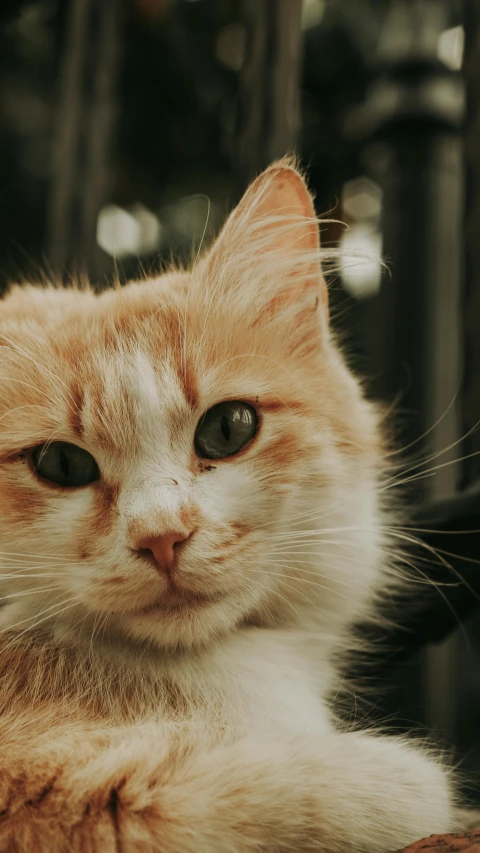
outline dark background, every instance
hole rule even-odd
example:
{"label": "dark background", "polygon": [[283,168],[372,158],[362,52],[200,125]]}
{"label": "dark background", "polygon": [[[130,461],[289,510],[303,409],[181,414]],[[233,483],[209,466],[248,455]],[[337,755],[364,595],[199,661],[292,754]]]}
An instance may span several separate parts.
{"label": "dark background", "polygon": [[[210,239],[251,178],[276,157],[295,149],[307,171],[319,213],[344,221],[350,229],[333,224],[322,231],[324,245],[343,250],[339,271],[329,274],[332,314],[354,367],[365,376],[371,394],[397,405],[391,428],[409,452],[399,459],[409,479],[407,498],[417,519],[408,533],[424,542],[412,550],[412,582],[407,603],[391,614],[393,627],[378,634],[366,671],[375,713],[395,728],[430,729],[455,746],[467,771],[480,772],[480,621],[476,615],[480,592],[479,502],[477,497],[480,405],[480,13],[474,0],[215,0],[2,0],[0,7],[0,291],[9,281],[63,279],[87,275],[97,287],[159,270],[172,254],[188,257]],[[430,577],[436,585],[412,583]],[[386,268],[375,258],[383,252]]]}

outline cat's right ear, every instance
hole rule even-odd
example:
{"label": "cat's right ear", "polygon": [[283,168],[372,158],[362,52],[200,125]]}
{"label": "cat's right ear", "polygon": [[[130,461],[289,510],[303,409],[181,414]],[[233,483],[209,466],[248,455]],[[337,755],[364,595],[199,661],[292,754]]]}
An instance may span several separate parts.
{"label": "cat's right ear", "polygon": [[227,220],[219,236],[202,262],[203,274],[208,287],[214,287],[218,297],[224,296],[238,308],[242,306],[258,315],[267,313],[270,318],[287,313],[291,321],[293,314],[302,312],[302,323],[305,318],[305,310],[320,308],[325,319],[328,312],[327,290],[320,263],[319,229],[312,199],[304,179],[291,160],[285,159],[272,165],[254,181]]}

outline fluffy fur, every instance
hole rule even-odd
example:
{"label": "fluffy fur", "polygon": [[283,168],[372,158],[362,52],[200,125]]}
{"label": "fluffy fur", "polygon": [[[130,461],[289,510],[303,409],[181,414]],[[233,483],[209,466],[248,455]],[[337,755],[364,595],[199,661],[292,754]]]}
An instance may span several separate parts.
{"label": "fluffy fur", "polygon": [[[353,621],[369,613],[375,593],[385,584],[385,509],[381,500],[385,458],[378,415],[345,365],[329,331],[326,287],[321,273],[318,228],[305,182],[290,161],[273,165],[252,186],[210,250],[191,267],[96,295],[90,290],[13,287],[0,305],[0,586],[1,592],[0,851],[71,851],[195,853],[301,852],[382,853],[452,826],[452,784],[438,760],[403,741],[340,729],[331,716],[327,698],[335,680],[335,662]],[[234,399],[249,402],[258,412],[259,428],[253,440],[235,456],[214,461],[196,457],[193,437],[202,414],[218,402]],[[63,489],[36,476],[28,459],[31,448],[58,440],[74,443],[95,456],[101,479],[81,489]],[[175,595],[138,543],[174,528],[189,537],[180,548]]]}

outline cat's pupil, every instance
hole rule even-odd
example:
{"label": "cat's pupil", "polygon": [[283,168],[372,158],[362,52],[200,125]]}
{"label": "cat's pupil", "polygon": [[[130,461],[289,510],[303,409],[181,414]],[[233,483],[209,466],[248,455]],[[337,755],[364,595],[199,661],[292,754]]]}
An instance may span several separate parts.
{"label": "cat's pupil", "polygon": [[66,478],[69,478],[70,472],[70,465],[69,460],[66,454],[62,450],[60,457],[60,465],[62,472]]}
{"label": "cat's pupil", "polygon": [[228,420],[226,416],[224,414],[221,419],[221,430],[224,437],[226,441],[230,441],[230,425]]}

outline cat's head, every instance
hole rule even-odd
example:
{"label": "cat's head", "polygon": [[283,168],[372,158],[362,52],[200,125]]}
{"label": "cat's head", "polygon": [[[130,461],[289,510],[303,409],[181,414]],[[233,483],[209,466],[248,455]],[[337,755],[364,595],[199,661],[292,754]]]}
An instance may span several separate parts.
{"label": "cat's head", "polygon": [[381,454],[376,416],[340,356],[329,332],[326,286],[321,272],[318,228],[310,196],[299,172],[287,161],[272,166],[252,185],[213,245],[188,271],[175,271],[98,295],[88,290],[14,287],[0,304],[0,627],[21,631],[44,626],[62,632],[86,631],[89,636],[117,635],[169,647],[203,644],[245,622],[258,624],[295,623],[329,632],[360,612],[378,570],[380,541],[377,490]]}

